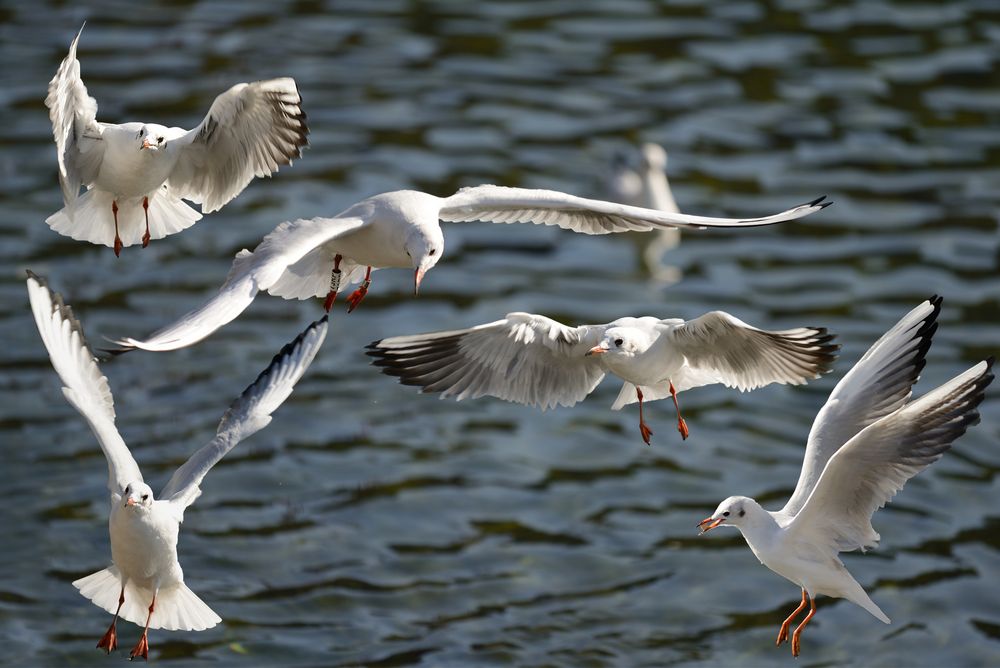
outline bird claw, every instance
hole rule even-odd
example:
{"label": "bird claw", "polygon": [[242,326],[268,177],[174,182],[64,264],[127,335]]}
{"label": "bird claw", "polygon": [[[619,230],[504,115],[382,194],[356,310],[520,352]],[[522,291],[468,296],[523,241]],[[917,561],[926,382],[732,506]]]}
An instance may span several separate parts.
{"label": "bird claw", "polygon": [[369,283],[366,281],[348,297],[348,314],[354,311],[362,301],[367,294]]}
{"label": "bird claw", "polygon": [[784,642],[788,641],[788,626],[782,626],[777,637],[776,642],[776,646],[780,646]]}
{"label": "bird claw", "polygon": [[652,436],[653,432],[646,424],[645,422],[640,422],[639,426],[640,428],[640,432],[644,441],[648,445],[650,445],[650,437]]}
{"label": "bird claw", "polygon": [[142,238],[142,247],[144,248],[148,247],[151,237],[149,231],[147,230],[144,234]]}
{"label": "bird claw", "polygon": [[678,418],[678,430],[682,436],[682,440],[686,440],[689,435],[689,430],[685,420],[682,418]]}
{"label": "bird claw", "polygon": [[130,651],[130,660],[133,660],[139,656],[148,661],[148,638],[146,633],[144,632],[140,638],[136,646]]}
{"label": "bird claw", "polygon": [[120,253],[123,247],[123,244],[119,236],[116,234],[114,241],[113,249],[116,257],[120,257]]}
{"label": "bird claw", "polygon": [[114,622],[112,624],[96,646],[99,649],[104,649],[109,654],[116,649],[118,645],[117,641],[116,626]]}
{"label": "bird claw", "polygon": [[798,635],[793,635],[792,638],[791,645],[792,653],[793,657],[798,657],[800,653],[800,643]]}

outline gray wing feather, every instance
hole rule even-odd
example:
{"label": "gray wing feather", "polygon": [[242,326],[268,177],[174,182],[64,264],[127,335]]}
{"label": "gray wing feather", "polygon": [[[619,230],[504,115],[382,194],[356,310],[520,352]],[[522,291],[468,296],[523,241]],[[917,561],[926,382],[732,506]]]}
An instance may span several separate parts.
{"label": "gray wing feather", "polygon": [[857,433],[880,418],[897,410],[908,401],[912,388],[925,364],[925,357],[935,332],[942,299],[935,295],[911,311],[875,343],[837,385],[815,419],[808,438],[802,469],[795,491],[781,512],[790,515],[796,514],[805,502],[830,458]]}
{"label": "gray wing feather", "polygon": [[599,342],[601,327],[572,328],[542,316],[524,313],[510,313],[503,319],[468,329],[383,339],[369,345],[369,355],[378,358],[373,363],[389,375],[397,376],[403,384],[421,386],[424,392],[440,392],[442,397],[453,397],[457,400],[489,396],[546,409],[559,405],[568,406],[576,404],[589,394],[605,375],[599,359],[586,356],[586,352]]}
{"label": "gray wing feather", "polygon": [[231,405],[221,420],[214,439],[191,456],[173,475],[161,492],[160,498],[180,504],[183,509],[192,503],[200,493],[200,483],[209,470],[239,442],[265,427],[271,420],[271,415],[290,395],[295,385],[309,366],[324,341],[327,331],[327,316],[311,324],[276,355],[270,364],[246,390]]}

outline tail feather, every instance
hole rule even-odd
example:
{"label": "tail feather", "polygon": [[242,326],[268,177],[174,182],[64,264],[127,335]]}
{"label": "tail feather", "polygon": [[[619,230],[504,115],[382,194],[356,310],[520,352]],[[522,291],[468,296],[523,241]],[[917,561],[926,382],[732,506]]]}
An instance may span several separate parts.
{"label": "tail feather", "polygon": [[[216,626],[222,620],[204,602],[182,583],[171,587],[160,589],[156,596],[156,606],[149,625],[149,629],[182,630],[200,631]],[[116,611],[121,590],[121,579],[117,569],[114,565],[73,582],[82,595],[111,614]],[[125,587],[125,600],[119,614],[120,618],[141,626],[145,625],[149,607],[154,591],[137,586],[131,582]]]}
{"label": "tail feather", "polygon": [[[114,196],[110,193],[92,188],[76,200],[72,207],[66,207],[48,217],[45,222],[55,231],[74,239],[112,247],[114,243],[114,215],[112,209]],[[148,216],[151,239],[159,239],[188,228],[201,218],[201,214],[170,192],[167,186],[162,186],[149,200]],[[119,235],[124,246],[140,244],[145,231],[145,216],[142,206],[142,198],[117,201],[118,211]]]}

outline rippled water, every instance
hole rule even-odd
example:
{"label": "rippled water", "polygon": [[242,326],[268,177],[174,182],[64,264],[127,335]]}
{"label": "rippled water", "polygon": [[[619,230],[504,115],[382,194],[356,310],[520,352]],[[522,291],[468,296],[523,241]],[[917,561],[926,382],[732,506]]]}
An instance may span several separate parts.
{"label": "rippled water", "polygon": [[[188,583],[225,621],[207,633],[152,632],[152,660],[183,664],[441,666],[762,665],[791,660],[772,644],[780,621],[798,602],[799,589],[760,566],[736,532],[697,537],[694,525],[730,493],[750,494],[777,508],[794,486],[809,424],[838,377],[900,315],[933,292],[945,295],[945,307],[920,392],[1000,350],[997,211],[1000,199],[997,69],[1000,16],[994,4],[975,0],[917,5],[811,0],[684,2],[326,2],[303,0],[279,6],[274,2],[6,3],[0,7],[4,81],[0,96],[0,323],[2,476],[0,480],[0,661],[12,665],[102,663],[94,645],[110,620],[69,584],[108,563],[106,468],[95,440],[63,398],[28,313],[23,269],[46,275],[78,312],[91,339],[147,333],[201,302],[224,279],[232,255],[285,219],[338,212],[360,197],[409,186],[444,195],[463,185],[492,182],[597,195],[612,153],[647,139],[667,146],[676,199],[684,211],[727,215],[771,212],[824,193],[837,205],[802,222],[739,233],[691,233],[666,257],[684,276],[668,289],[649,279],[639,235],[593,238],[526,226],[448,225],[448,254],[413,300],[407,271],[378,271],[371,296],[356,314],[336,313],[326,347],[271,426],[240,446],[207,477],[203,495],[187,514],[179,548]],[[761,326],[823,325],[840,334],[844,359],[831,376],[804,388],[771,387],[746,395],[711,387],[683,394],[692,439],[679,442],[667,404],[650,405],[654,446],[641,444],[634,410],[610,411],[618,387],[609,381],[579,407],[544,413],[490,399],[453,404],[415,393],[369,367],[362,345],[383,336],[474,324],[526,309],[582,324],[638,313],[688,317],[722,308]],[[310,118],[312,146],[301,161],[183,233],[122,254],[57,236],[42,223],[60,204],[44,89],[83,19],[82,73],[105,121],[152,120],[191,127],[218,93],[237,81],[283,75],[296,77]],[[802,665],[985,665],[999,661],[1000,405],[995,389],[983,407],[984,421],[875,519],[883,547],[844,561],[895,623],[887,628],[850,603],[820,599],[820,613],[804,636]],[[209,439],[225,407],[283,344],[320,312],[320,305],[262,297],[239,320],[195,348],[162,355],[135,353],[103,365],[118,401],[119,425],[155,490],[191,451]],[[140,631],[125,623],[120,630],[126,652]]]}

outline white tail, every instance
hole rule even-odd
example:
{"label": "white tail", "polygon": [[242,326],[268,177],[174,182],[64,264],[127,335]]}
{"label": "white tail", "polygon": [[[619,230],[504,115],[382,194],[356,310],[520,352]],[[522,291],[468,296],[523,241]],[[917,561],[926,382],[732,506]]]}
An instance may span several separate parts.
{"label": "white tail", "polygon": [[[75,201],[70,212],[67,206],[46,219],[46,223],[54,230],[71,238],[112,247],[114,242],[114,217],[112,209],[113,194],[92,188]],[[159,239],[189,227],[201,218],[201,214],[170,192],[165,184],[149,200],[148,216],[151,239]],[[119,234],[124,246],[139,244],[145,231],[145,217],[142,206],[142,198],[118,201]]]}
{"label": "white tail", "polygon": [[[150,622],[149,629],[183,630],[200,631],[217,625],[222,619],[185,585],[181,584],[162,589],[157,594],[156,606]],[[117,567],[112,566],[73,582],[84,596],[111,614],[116,611],[121,590],[121,582]],[[141,588],[130,582],[125,588],[125,601],[121,609],[120,618],[144,627],[153,594],[152,590]]]}

